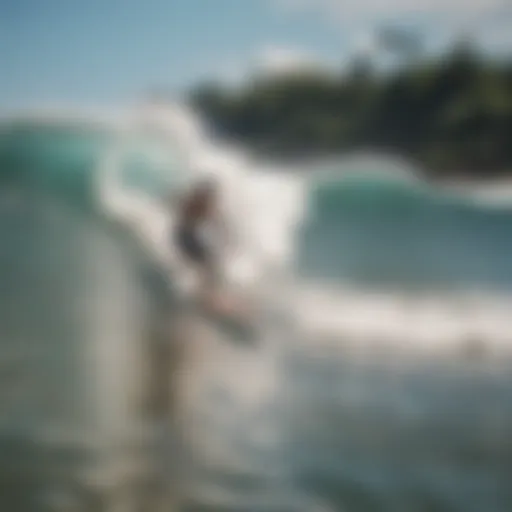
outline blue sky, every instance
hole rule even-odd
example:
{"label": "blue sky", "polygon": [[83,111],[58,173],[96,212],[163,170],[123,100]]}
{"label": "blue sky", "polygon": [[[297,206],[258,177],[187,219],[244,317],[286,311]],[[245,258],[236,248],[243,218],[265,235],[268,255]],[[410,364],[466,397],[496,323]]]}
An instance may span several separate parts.
{"label": "blue sky", "polygon": [[507,0],[357,0],[350,3],[344,0],[19,0],[0,0],[0,111],[46,104],[117,104],[135,99],[152,86],[166,86],[176,91],[210,76],[234,80],[245,74],[252,64],[280,66],[309,59],[341,66],[359,42],[368,38],[376,24],[387,21],[421,29],[431,44],[441,46],[454,29],[478,20],[478,35],[492,51],[502,51],[512,47],[510,16]]}

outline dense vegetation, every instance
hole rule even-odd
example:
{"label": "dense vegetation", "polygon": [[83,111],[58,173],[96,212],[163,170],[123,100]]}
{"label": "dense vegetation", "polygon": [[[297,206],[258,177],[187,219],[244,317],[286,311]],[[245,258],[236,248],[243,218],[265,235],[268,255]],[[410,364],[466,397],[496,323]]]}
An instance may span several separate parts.
{"label": "dense vegetation", "polygon": [[279,156],[316,156],[368,149],[398,153],[417,162],[433,176],[460,175],[483,178],[512,172],[512,62],[485,59],[466,45],[460,45],[438,60],[415,57],[413,62],[405,63],[392,73],[377,73],[364,61],[354,61],[351,72],[340,75],[316,72],[269,77],[252,82],[235,91],[213,84],[204,84],[192,93],[193,101],[221,133],[244,143],[258,151]]}

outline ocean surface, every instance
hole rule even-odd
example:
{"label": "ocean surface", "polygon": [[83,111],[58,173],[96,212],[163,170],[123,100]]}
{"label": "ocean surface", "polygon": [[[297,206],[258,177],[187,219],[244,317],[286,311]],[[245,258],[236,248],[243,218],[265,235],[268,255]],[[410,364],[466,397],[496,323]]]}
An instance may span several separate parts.
{"label": "ocean surface", "polygon": [[[506,512],[512,509],[512,319],[512,189],[432,185],[404,161],[380,155],[361,155],[300,170],[251,160],[244,152],[216,140],[186,107],[177,105],[110,123],[47,119],[4,121],[0,130],[0,511],[118,511],[157,510],[267,512],[421,511]],[[252,291],[260,302],[258,339],[253,344],[241,343],[236,334],[182,309],[190,278],[168,240],[173,220],[166,206],[195,178],[207,174],[219,178],[237,246],[224,248],[225,274],[239,288]]]}

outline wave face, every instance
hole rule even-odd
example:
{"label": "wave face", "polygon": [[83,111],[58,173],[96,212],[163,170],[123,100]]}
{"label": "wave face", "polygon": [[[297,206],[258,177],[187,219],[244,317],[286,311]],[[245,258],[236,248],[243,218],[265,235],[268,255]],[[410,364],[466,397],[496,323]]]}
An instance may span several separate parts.
{"label": "wave face", "polygon": [[226,209],[238,245],[225,250],[225,272],[234,284],[259,288],[269,309],[286,306],[287,322],[278,329],[269,319],[259,350],[239,350],[226,335],[196,341],[197,354],[188,361],[192,402],[184,417],[193,457],[182,456],[191,510],[283,511],[392,510],[511,510],[509,482],[512,454],[509,434],[512,424],[510,366],[506,355],[511,349],[512,213],[507,201],[457,187],[435,189],[402,162],[369,155],[300,170],[256,164],[241,151],[218,141],[184,105],[143,112],[108,129],[73,122],[9,124],[0,129],[0,236],[4,242],[0,254],[0,375],[5,383],[0,418],[0,483],[7,510],[58,510],[79,508],[98,510],[98,495],[124,481],[119,500],[126,504],[137,501],[129,470],[142,453],[139,405],[148,337],[161,304],[148,282],[149,269],[158,271],[157,281],[187,286],[186,272],[168,240],[174,219],[166,204],[196,178],[214,175],[222,183]]}
{"label": "wave face", "polygon": [[508,208],[497,209],[485,208],[460,195],[449,195],[446,191],[428,186],[425,182],[404,177],[403,168],[397,167],[397,175],[380,173],[380,164],[377,160],[372,163],[360,164],[356,163],[340,164],[338,173],[312,181],[309,190],[309,214],[302,228],[301,242],[298,251],[298,268],[303,273],[332,280],[345,280],[368,285],[381,286],[424,288],[463,288],[488,287],[509,290],[512,284],[512,267],[507,257],[512,247],[512,213]]}

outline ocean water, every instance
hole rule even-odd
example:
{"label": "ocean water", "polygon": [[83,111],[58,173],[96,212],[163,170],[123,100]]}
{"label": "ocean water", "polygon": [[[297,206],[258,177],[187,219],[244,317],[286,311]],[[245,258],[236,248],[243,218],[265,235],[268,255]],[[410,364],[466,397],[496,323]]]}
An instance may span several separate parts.
{"label": "ocean water", "polygon": [[[0,131],[0,500],[1,510],[40,511],[102,510],[267,511],[510,511],[512,460],[511,295],[512,203],[478,188],[468,191],[428,184],[404,162],[377,155],[361,156],[300,171],[251,161],[243,152],[217,141],[185,107],[177,105],[108,126],[46,120],[5,123]],[[203,174],[214,175],[223,183],[224,201],[237,244],[225,249],[225,273],[236,286],[253,291],[262,305],[258,343],[247,346],[229,332],[179,309],[191,278],[168,242],[173,219],[163,202]]]}

